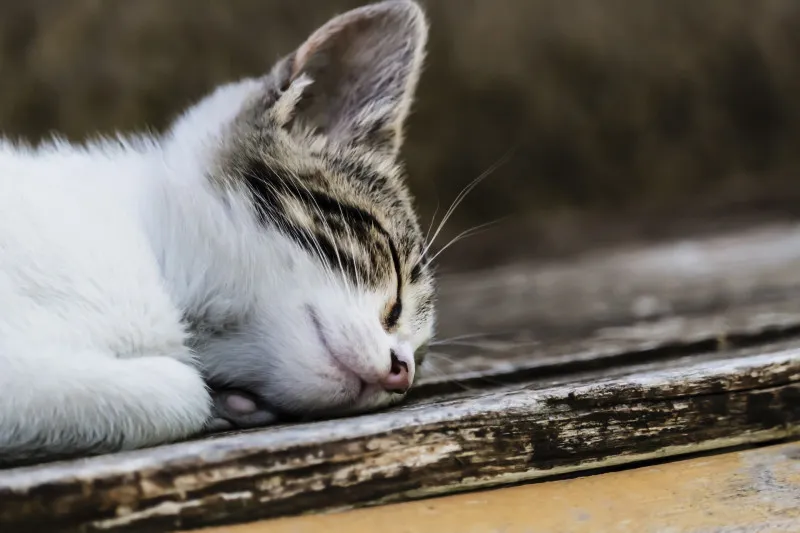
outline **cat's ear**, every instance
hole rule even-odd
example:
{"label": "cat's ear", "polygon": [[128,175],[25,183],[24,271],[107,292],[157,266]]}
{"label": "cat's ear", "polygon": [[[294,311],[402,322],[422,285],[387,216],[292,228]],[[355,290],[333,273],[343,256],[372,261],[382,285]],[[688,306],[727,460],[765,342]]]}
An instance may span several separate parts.
{"label": "cat's ear", "polygon": [[292,113],[293,119],[316,128],[334,140],[364,144],[396,156],[402,141],[402,131],[417,84],[423,60],[428,31],[427,23],[420,7],[412,0],[389,0],[350,11],[334,18],[314,32],[289,58],[283,70],[285,88],[302,84],[302,95],[297,100]]}

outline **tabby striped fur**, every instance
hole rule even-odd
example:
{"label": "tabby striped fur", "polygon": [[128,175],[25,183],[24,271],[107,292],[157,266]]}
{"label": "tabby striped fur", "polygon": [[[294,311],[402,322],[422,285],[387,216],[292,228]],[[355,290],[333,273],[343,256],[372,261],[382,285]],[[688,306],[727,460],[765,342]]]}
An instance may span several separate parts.
{"label": "tabby striped fur", "polygon": [[416,373],[420,354],[434,330],[434,281],[425,256],[425,244],[398,159],[404,125],[421,68],[428,29],[421,9],[411,0],[388,0],[336,16],[263,77],[222,85],[179,117],[165,135],[105,140],[79,147],[58,141],[36,149],[0,141],[0,391],[0,463],[129,449],[178,439],[210,428],[263,425],[286,418],[310,418],[360,412],[396,403]]}

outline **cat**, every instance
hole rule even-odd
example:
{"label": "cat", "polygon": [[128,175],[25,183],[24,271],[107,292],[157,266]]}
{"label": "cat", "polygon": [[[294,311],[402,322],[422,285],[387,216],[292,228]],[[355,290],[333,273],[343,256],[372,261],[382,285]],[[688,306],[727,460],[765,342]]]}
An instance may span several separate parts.
{"label": "cat", "polygon": [[0,430],[0,461],[7,463],[135,449],[182,439],[213,428],[258,426],[288,419],[337,416],[374,410],[398,402],[413,383],[435,324],[435,283],[422,234],[399,159],[405,123],[422,68],[429,25],[422,10],[412,0],[389,0],[354,9],[331,19],[262,77],[222,85],[181,115],[163,135],[106,139],[79,146],[56,140],[36,148],[0,141]]}

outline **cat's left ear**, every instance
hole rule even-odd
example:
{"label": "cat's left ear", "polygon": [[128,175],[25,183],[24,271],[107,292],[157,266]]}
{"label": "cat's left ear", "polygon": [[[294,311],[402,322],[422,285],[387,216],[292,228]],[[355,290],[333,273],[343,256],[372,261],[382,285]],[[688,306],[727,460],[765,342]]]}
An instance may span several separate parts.
{"label": "cat's left ear", "polygon": [[352,10],[334,18],[314,32],[289,58],[283,69],[284,87],[303,85],[302,94],[291,114],[294,120],[313,127],[336,141],[365,144],[370,148],[396,155],[402,142],[403,127],[415,92],[423,61],[428,29],[424,13],[413,0],[389,0]]}

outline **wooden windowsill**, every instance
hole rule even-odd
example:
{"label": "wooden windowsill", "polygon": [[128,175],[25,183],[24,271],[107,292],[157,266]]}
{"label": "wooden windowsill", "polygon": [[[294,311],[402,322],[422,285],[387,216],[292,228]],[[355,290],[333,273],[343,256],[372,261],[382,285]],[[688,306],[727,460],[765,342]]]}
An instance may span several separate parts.
{"label": "wooden windowsill", "polygon": [[497,272],[463,275],[443,280],[440,305],[442,338],[480,332],[480,343],[467,339],[464,346],[449,346],[448,359],[431,358],[430,369],[404,405],[388,411],[356,417],[225,434],[146,450],[0,471],[0,531],[156,531],[197,528],[392,503],[617,466],[679,455],[800,436],[800,227],[786,226],[715,238],[591,256],[564,264],[510,266]]}

